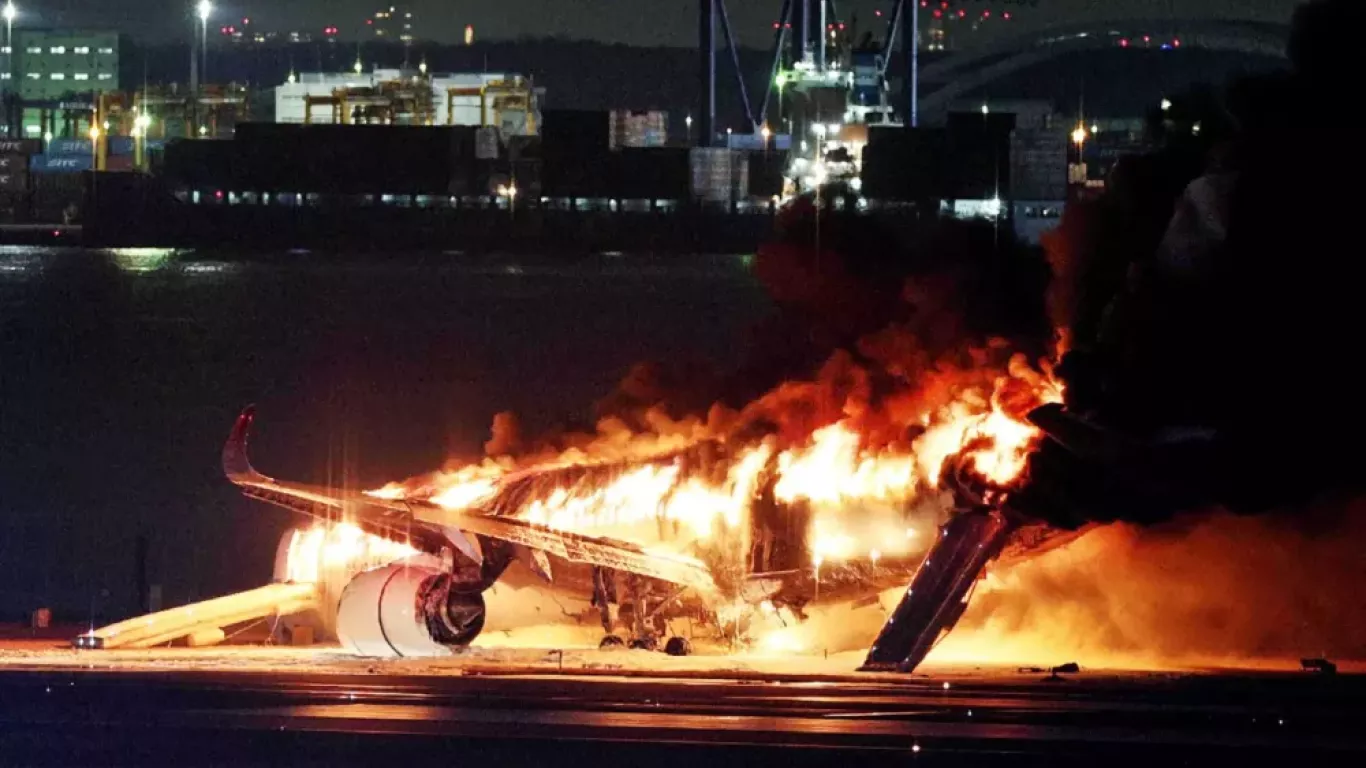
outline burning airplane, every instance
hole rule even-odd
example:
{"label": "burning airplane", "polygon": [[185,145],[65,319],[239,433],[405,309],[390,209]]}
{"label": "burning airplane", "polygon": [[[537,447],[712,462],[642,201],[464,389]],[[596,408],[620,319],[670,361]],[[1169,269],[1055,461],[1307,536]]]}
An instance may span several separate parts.
{"label": "burning airplane", "polygon": [[[684,637],[666,637],[669,619],[684,616],[742,643],[757,612],[783,612],[800,622],[810,605],[859,599],[913,582],[868,655],[867,669],[913,669],[960,614],[984,565],[1004,552],[1033,552],[1053,537],[1048,528],[1011,511],[1007,502],[1041,433],[1026,415],[1061,396],[1054,381],[1015,358],[994,376],[973,375],[941,390],[941,400],[860,408],[854,390],[841,391],[843,416],[778,424],[759,415],[776,401],[791,404],[794,393],[777,391],[742,413],[677,439],[596,451],[577,449],[511,462],[489,460],[368,492],[345,493],[269,478],[252,467],[246,449],[255,409],[242,412],[223,450],[224,471],[246,496],[312,516],[318,527],[293,532],[280,544],[276,582],[313,585],[313,607],[345,648],[362,655],[396,657],[444,655],[469,645],[485,627],[485,593],[517,561],[555,588],[589,595],[605,633],[601,643],[688,653]],[[107,634],[78,638],[77,646],[107,645]]]}

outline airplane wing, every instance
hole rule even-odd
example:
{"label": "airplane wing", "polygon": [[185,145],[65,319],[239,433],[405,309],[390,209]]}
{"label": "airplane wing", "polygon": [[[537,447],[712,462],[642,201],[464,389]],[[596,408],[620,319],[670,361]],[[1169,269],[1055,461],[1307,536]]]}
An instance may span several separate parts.
{"label": "airplane wing", "polygon": [[369,532],[393,538],[411,539],[414,546],[437,554],[448,540],[478,561],[477,550],[468,545],[464,532],[523,546],[529,551],[553,554],[569,561],[614,569],[694,588],[706,595],[716,588],[709,570],[700,560],[670,553],[651,552],[631,542],[554,530],[515,518],[490,515],[479,509],[446,509],[422,500],[379,498],[353,491],[338,492],[315,486],[277,480],[264,475],[252,468],[246,447],[256,409],[250,405],[240,415],[222,451],[223,472],[246,496],[312,516],[332,520],[342,517]]}

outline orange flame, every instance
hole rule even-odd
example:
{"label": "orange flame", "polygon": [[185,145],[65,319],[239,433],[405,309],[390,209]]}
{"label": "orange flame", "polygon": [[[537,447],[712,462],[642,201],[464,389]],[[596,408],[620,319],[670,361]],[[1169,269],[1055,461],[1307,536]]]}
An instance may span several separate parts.
{"label": "orange flame", "polygon": [[[622,468],[597,476],[590,473],[535,492],[510,513],[547,528],[623,538],[647,545],[706,543],[725,531],[744,530],[767,478],[772,480],[773,498],[784,504],[805,503],[813,509],[807,540],[813,563],[896,556],[917,546],[917,521],[907,516],[912,504],[936,495],[947,460],[958,456],[988,484],[1006,490],[1022,475],[1038,431],[1023,418],[1032,407],[1061,399],[1061,390],[1047,373],[1039,373],[1017,356],[992,383],[976,374],[960,389],[945,388],[938,403],[926,401],[894,418],[862,401],[846,401],[843,419],[812,426],[802,438],[787,434],[758,439],[740,440],[733,432],[696,429],[687,438],[675,433],[657,443],[675,451],[671,454],[641,457],[635,447],[649,442],[614,428],[598,459],[593,444],[562,453],[548,462],[521,468],[519,475],[569,466],[595,467],[628,456]],[[382,498],[423,498],[442,507],[475,509],[496,497],[514,467],[487,460],[405,484],[392,484],[371,493]],[[720,467],[699,467],[682,459],[677,448],[697,445],[704,439],[726,446]],[[873,441],[874,434],[918,434],[914,438]],[[798,396],[788,391],[771,399],[785,408]],[[877,431],[866,428],[874,419],[882,419]]]}
{"label": "orange flame", "polygon": [[320,524],[306,530],[298,529],[292,531],[287,546],[284,579],[296,583],[323,583],[333,575],[348,577],[367,569],[394,562],[417,554],[417,550],[406,544],[370,534],[350,523]]}

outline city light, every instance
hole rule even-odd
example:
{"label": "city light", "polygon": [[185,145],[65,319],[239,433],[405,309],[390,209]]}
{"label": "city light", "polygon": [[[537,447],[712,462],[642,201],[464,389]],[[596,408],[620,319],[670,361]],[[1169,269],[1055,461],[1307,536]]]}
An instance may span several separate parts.
{"label": "city light", "polygon": [[3,16],[6,22],[12,23],[17,16],[17,7],[11,2],[7,2],[3,9]]}
{"label": "city light", "polygon": [[1079,147],[1083,145],[1087,139],[1088,134],[1084,126],[1079,125],[1072,133],[1071,136],[1072,141]]}
{"label": "city light", "polygon": [[89,130],[88,134],[92,141],[98,141],[101,135],[101,130],[99,126],[92,125]]}
{"label": "city light", "polygon": [[213,4],[208,0],[199,0],[199,1],[196,7],[196,12],[200,20],[206,23],[213,11]]}
{"label": "city light", "polygon": [[1165,112],[1170,111],[1173,105],[1169,99],[1163,98],[1160,105],[1162,111]]}
{"label": "city light", "polygon": [[764,124],[761,128],[760,133],[762,138],[766,143],[772,135],[771,130],[767,124]]}

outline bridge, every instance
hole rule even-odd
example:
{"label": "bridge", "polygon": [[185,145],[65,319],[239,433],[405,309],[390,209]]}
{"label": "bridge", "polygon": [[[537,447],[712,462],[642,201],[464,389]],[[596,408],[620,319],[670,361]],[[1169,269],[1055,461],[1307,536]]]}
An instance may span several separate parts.
{"label": "bridge", "polygon": [[1135,19],[1100,23],[1058,25],[995,41],[979,48],[951,54],[921,68],[921,119],[942,115],[954,102],[1002,77],[1073,52],[1125,48],[1133,50],[1168,49],[1198,49],[1284,59],[1289,25],[1250,21],[1160,20]]}

